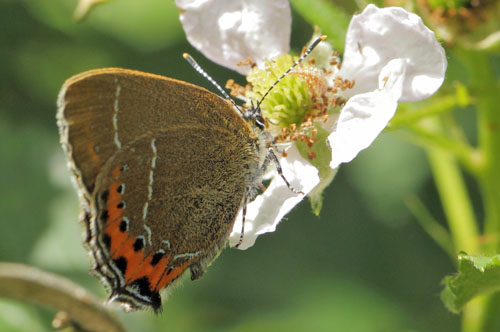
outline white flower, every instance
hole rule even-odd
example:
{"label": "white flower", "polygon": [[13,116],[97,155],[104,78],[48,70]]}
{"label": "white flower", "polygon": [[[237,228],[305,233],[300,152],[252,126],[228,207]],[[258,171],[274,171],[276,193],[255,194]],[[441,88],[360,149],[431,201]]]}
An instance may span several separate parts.
{"label": "white flower", "polygon": [[180,19],[189,42],[211,60],[219,64],[245,74],[249,67],[238,66],[237,63],[250,57],[257,63],[262,63],[266,60],[288,52],[291,29],[291,10],[288,0],[237,0],[233,1],[223,0],[175,0],[176,4],[181,12]]}
{"label": "white flower", "polygon": [[[341,69],[335,69],[329,80],[330,86],[338,78],[356,82],[352,88],[337,92],[340,96],[348,100],[335,119],[331,118],[327,125],[330,132],[328,139],[332,155],[330,165],[332,169],[352,160],[361,150],[369,146],[385,127],[396,111],[398,101],[417,101],[431,96],[442,85],[447,64],[444,51],[431,30],[426,27],[418,16],[398,7],[380,8],[369,4],[361,14],[353,16],[347,32],[345,49]],[[210,59],[217,63],[244,73],[246,68],[238,67],[237,63],[251,56],[258,65],[265,59],[287,52],[291,18],[288,1],[240,0],[175,0],[181,11],[181,20],[189,41]],[[268,189],[247,206],[244,240],[239,249],[245,249],[252,246],[257,236],[264,233],[274,231],[279,221],[305,196],[293,194],[278,175],[274,175]],[[292,146],[280,160],[285,176],[293,186],[307,194],[320,183],[319,171]],[[239,240],[241,227],[241,212],[235,224],[230,240],[232,246]],[[328,49],[329,45],[324,42],[317,47]]]}

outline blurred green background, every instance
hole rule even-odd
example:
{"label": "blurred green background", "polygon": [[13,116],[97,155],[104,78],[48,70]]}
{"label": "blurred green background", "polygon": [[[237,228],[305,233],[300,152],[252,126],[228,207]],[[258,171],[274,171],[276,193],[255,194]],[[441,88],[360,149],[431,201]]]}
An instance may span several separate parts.
{"label": "blurred green background", "polygon": [[[165,301],[163,314],[158,316],[148,312],[128,314],[116,311],[130,331],[454,331],[459,329],[459,317],[447,312],[439,298],[441,278],[457,270],[448,257],[420,228],[405,206],[404,198],[417,193],[438,219],[443,216],[423,152],[402,140],[396,131],[383,134],[353,162],[342,167],[336,179],[327,190],[321,216],[314,217],[306,200],[291,212],[274,233],[261,236],[254,247],[244,251],[226,249],[199,282],[187,281]],[[68,277],[104,299],[106,295],[98,280],[88,274],[89,263],[81,243],[81,230],[78,221],[78,203],[60,146],[55,118],[57,93],[65,79],[84,70],[109,66],[130,68],[173,77],[211,88],[209,84],[186,63],[181,54],[189,51],[220,84],[233,77],[242,84],[245,79],[230,71],[212,64],[187,43],[173,1],[157,0],[120,0],[101,5],[81,24],[71,19],[77,0],[0,0],[0,260],[30,264]],[[49,331],[54,312],[15,301],[0,299],[0,331]],[[312,27],[294,12],[292,48],[299,50],[311,36]],[[459,77],[459,69],[451,60],[448,77]]]}

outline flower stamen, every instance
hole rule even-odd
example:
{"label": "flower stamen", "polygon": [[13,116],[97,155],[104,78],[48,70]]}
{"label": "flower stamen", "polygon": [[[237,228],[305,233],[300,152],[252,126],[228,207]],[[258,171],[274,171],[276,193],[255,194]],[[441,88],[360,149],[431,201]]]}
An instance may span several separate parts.
{"label": "flower stamen", "polygon": [[[343,96],[343,92],[354,87],[355,81],[336,76],[338,69],[342,65],[337,51],[333,51],[331,58],[327,60],[326,66],[320,66],[316,58],[311,58],[307,62],[303,62],[281,80],[262,102],[261,108],[269,129],[274,136],[276,143],[288,143],[298,141],[305,143],[307,157],[312,160],[317,157],[313,150],[317,133],[316,124],[327,123],[330,112],[336,111],[346,103],[347,99]],[[242,86],[229,79],[225,87],[231,90],[231,95],[247,101],[247,105],[259,101],[284,70],[292,65],[297,59],[289,55],[283,55],[266,62],[266,68],[262,69],[254,66],[247,77],[249,84]]]}

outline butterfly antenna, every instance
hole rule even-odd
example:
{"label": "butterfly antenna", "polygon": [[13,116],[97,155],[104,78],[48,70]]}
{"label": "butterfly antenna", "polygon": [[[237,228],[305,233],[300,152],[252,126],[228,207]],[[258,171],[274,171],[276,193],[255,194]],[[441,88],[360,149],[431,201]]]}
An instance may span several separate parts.
{"label": "butterfly antenna", "polygon": [[319,43],[327,38],[327,36],[326,35],[322,35],[313,41],[313,42],[301,56],[285,73],[283,73],[281,77],[276,80],[263,96],[259,101],[256,108],[255,109],[259,110],[261,104],[265,98],[274,87],[291,71],[305,58],[306,58]]}
{"label": "butterfly antenna", "polygon": [[243,114],[243,112],[240,108],[235,102],[219,84],[209,75],[204,71],[201,67],[189,54],[185,53],[183,53],[183,57],[187,60],[192,67],[210,82],[214,86],[218,89],[218,90],[225,98],[229,100],[238,111]]}

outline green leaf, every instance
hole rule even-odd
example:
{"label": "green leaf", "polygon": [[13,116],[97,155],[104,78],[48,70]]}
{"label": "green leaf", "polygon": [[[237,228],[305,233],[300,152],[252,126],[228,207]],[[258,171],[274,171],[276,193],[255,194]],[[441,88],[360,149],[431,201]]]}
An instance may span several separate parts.
{"label": "green leaf", "polygon": [[450,311],[455,313],[459,313],[466,303],[477,296],[493,292],[500,290],[500,256],[470,256],[462,252],[458,258],[459,261],[458,274],[454,276],[447,276],[443,281],[445,287],[441,294],[441,298]]}
{"label": "green leaf", "polygon": [[[320,182],[308,195],[314,213],[318,216],[320,213],[322,206],[323,196],[323,192],[333,180],[337,172],[337,169],[331,169],[329,164],[331,160],[331,150],[327,142],[329,132],[318,125],[316,125],[317,133],[316,137],[318,140],[312,148],[307,148],[306,143],[297,140],[296,145],[302,157],[309,161],[314,166],[318,169],[319,172]],[[314,152],[317,156],[312,160],[307,157],[308,152]]]}
{"label": "green leaf", "polygon": [[316,0],[312,1],[306,0],[291,0],[291,3],[295,11],[296,11],[307,21],[314,26],[318,26],[324,34],[326,34],[336,50],[343,52],[344,49],[345,37],[348,25],[349,25],[350,17],[344,10],[336,6],[332,1],[322,0]]}

